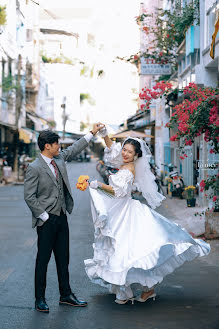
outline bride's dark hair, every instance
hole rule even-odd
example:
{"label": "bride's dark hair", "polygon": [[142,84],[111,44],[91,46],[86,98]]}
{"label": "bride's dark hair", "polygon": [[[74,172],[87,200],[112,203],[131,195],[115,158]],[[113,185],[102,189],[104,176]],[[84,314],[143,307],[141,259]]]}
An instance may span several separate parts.
{"label": "bride's dark hair", "polygon": [[142,155],[141,146],[139,142],[133,139],[130,138],[128,139],[124,142],[123,146],[127,144],[129,144],[133,145],[135,149],[135,153],[136,153],[138,157],[142,157]]}

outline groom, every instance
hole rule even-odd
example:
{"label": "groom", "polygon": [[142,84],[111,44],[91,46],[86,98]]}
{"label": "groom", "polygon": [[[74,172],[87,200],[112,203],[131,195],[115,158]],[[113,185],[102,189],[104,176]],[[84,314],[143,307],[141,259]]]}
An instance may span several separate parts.
{"label": "groom", "polygon": [[71,214],[73,207],[73,200],[72,196],[66,168],[65,161],[71,162],[75,155],[79,153],[88,146],[88,144],[92,138],[103,126],[99,123],[94,125],[92,131],[77,141],[71,146],[59,153],[59,136],[52,131],[48,130],[41,131],[38,138],[38,145],[41,152],[38,158],[28,166],[24,183],[24,198],[32,213],[32,227],[36,227],[38,238],[37,244],[38,248],[35,270],[35,307],[37,311],[48,313],[49,309],[45,299],[46,280],[47,268],[51,256],[52,250],[54,253],[58,277],[60,296],[59,304],[63,305],[78,306],[82,307],[87,306],[87,302],[79,300],[72,292],[69,282],[69,272],[68,268],[69,262],[69,229],[67,220],[66,211]]}

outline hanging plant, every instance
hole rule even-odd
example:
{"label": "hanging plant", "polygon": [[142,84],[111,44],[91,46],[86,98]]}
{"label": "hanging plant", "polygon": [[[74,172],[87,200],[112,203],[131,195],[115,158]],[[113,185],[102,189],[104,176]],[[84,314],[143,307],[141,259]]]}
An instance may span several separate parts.
{"label": "hanging plant", "polygon": [[172,64],[173,71],[177,70],[177,49],[184,39],[187,29],[193,24],[199,25],[199,0],[195,0],[188,3],[183,7],[181,5],[181,0],[176,0],[174,9],[169,10],[157,9],[157,13],[153,14],[148,14],[146,10],[140,15],[135,18],[137,23],[140,25],[140,29],[148,36],[151,42],[147,42],[143,51],[139,54],[134,54],[128,57],[119,58],[130,62],[136,64],[136,61],[133,60],[135,56],[141,57],[148,59],[154,60],[155,63],[160,64],[164,64],[168,63]]}
{"label": "hanging plant", "polygon": [[156,84],[152,89],[145,87],[146,88],[142,88],[141,92],[139,95],[139,97],[143,102],[140,107],[141,111],[147,111],[150,107],[151,102],[156,99],[161,98],[167,94],[170,90],[172,88],[172,84],[164,81],[160,81],[156,83]]}
{"label": "hanging plant", "polygon": [[6,6],[0,6],[0,25],[5,25],[6,23]]}
{"label": "hanging plant", "polygon": [[[206,87],[202,88],[191,82],[184,90],[183,92],[186,98],[183,102],[177,105],[173,109],[173,113],[169,123],[166,124],[166,127],[172,128],[177,126],[177,133],[170,138],[171,141],[175,141],[181,139],[182,144],[180,147],[182,153],[184,153],[183,150],[186,145],[193,145],[195,138],[203,134],[206,142],[210,142],[212,146],[210,153],[219,153],[219,111],[218,113],[219,105],[219,90],[214,88]],[[180,157],[183,161],[184,155]]]}

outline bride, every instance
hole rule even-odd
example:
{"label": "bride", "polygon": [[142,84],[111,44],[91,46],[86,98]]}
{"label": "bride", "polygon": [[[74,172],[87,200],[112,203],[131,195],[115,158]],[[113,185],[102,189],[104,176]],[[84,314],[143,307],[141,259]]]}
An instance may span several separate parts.
{"label": "bride", "polygon": [[[186,261],[190,261],[199,256],[207,255],[210,251],[210,245],[202,240],[195,239],[184,229],[177,224],[169,220],[153,210],[166,198],[158,192],[154,176],[149,167],[150,150],[145,142],[136,138],[127,138],[123,144],[112,142],[105,131],[104,139],[106,144],[105,153],[105,160],[120,169],[117,173],[109,177],[109,186],[95,180],[90,182],[91,208],[95,231],[93,248],[94,252],[93,259],[85,259],[85,270],[91,281],[107,288],[116,296],[115,303],[124,304],[130,301],[144,302],[150,298],[155,299],[156,294],[154,288],[168,274],[172,272]],[[150,207],[131,198],[131,193],[134,188],[141,192]]]}

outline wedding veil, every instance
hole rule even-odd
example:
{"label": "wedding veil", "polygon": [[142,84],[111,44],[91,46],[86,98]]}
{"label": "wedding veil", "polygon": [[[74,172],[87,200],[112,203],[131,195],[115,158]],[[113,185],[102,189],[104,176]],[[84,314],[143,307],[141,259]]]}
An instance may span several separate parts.
{"label": "wedding veil", "polygon": [[113,160],[110,155],[108,156],[109,149],[107,147],[105,150],[104,161],[109,163],[114,166],[118,168],[123,164],[122,151],[125,142],[129,139],[135,140],[140,143],[142,153],[142,157],[140,157],[134,161],[135,167],[135,177],[133,187],[143,194],[142,195],[146,200],[149,206],[153,209],[160,206],[161,202],[167,198],[159,193],[157,185],[155,181],[155,177],[150,168],[149,160],[152,155],[150,150],[146,143],[142,140],[137,138],[129,137],[126,138],[121,147],[121,143],[114,143],[114,153]]}

